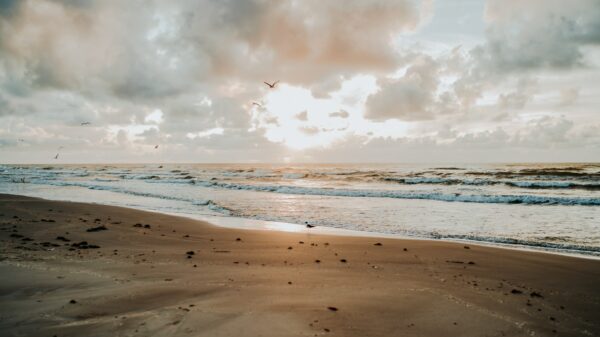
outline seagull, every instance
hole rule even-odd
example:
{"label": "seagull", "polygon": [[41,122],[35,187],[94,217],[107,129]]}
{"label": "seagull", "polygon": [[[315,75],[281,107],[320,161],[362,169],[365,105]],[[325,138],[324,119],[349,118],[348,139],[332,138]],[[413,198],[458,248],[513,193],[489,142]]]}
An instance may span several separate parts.
{"label": "seagull", "polygon": [[155,145],[154,149],[155,148],[156,150],[159,146],[160,145]]}
{"label": "seagull", "polygon": [[314,228],[315,226],[316,225],[312,225],[307,222],[309,221],[305,221],[306,227],[309,228]]}
{"label": "seagull", "polygon": [[261,104],[256,102],[252,102],[252,104],[257,106],[260,107],[263,105]]}
{"label": "seagull", "polygon": [[278,79],[277,81],[276,81],[271,84],[265,81],[266,82],[262,82],[267,85],[272,89],[275,88],[275,87],[279,81]]}
{"label": "seagull", "polygon": [[83,122],[82,121],[81,126],[87,125],[90,125],[92,123],[90,122]]}

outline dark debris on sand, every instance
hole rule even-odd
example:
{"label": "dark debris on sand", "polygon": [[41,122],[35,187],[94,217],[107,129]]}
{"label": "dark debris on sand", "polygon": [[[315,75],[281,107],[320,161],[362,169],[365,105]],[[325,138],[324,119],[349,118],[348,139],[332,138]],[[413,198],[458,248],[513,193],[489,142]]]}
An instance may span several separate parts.
{"label": "dark debris on sand", "polygon": [[102,225],[101,226],[89,228],[85,231],[90,232],[97,232],[101,231],[108,230],[108,228],[106,226]]}
{"label": "dark debris on sand", "polygon": [[90,244],[86,241],[82,241],[78,243],[73,243],[71,246],[75,248],[84,249],[97,249],[101,247],[97,245]]}
{"label": "dark debris on sand", "polygon": [[530,296],[533,297],[543,298],[543,296],[539,293],[534,291],[530,293]]}

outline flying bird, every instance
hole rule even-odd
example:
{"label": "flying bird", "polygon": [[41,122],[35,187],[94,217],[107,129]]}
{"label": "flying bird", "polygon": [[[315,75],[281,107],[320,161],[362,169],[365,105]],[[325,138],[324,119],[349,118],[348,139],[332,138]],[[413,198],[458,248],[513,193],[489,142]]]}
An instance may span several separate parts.
{"label": "flying bird", "polygon": [[271,84],[265,81],[266,82],[262,82],[265,84],[271,88],[271,89],[275,88],[275,87],[279,81],[278,79],[277,81],[276,81]]}
{"label": "flying bird", "polygon": [[154,149],[155,148],[156,150],[159,146],[160,145],[155,145]]}
{"label": "flying bird", "polygon": [[59,153],[57,153],[55,157],[54,158],[54,159],[58,159],[59,155]]}
{"label": "flying bird", "polygon": [[25,140],[21,138],[19,138],[18,141],[20,142],[24,142]]}
{"label": "flying bird", "polygon": [[256,102],[252,102],[252,104],[258,106],[258,107],[262,107],[262,104]]}
{"label": "flying bird", "polygon": [[81,126],[87,125],[90,125],[92,123],[90,122],[83,122],[82,121]]}

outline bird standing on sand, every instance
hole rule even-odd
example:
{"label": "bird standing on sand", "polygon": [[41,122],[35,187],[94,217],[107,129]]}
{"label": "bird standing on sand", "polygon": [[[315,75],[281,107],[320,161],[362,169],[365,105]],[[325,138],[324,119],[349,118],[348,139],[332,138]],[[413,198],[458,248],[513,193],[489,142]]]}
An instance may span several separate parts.
{"label": "bird standing on sand", "polygon": [[270,87],[268,88],[274,89],[277,84],[280,81],[278,80],[276,81],[271,84],[265,81],[266,82],[262,82],[264,83],[268,86]]}

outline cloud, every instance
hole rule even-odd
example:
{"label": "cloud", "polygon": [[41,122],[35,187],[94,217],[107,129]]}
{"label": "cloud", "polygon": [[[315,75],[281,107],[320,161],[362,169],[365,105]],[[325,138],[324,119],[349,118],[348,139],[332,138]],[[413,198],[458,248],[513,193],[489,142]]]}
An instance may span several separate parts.
{"label": "cloud", "polygon": [[344,119],[349,117],[349,113],[348,112],[344,110],[340,110],[340,111],[329,113],[329,117],[337,117],[342,118]]}
{"label": "cloud", "polygon": [[295,119],[301,121],[308,121],[308,114],[307,110],[304,110],[295,115],[294,116]]}
{"label": "cloud", "polygon": [[498,105],[501,110],[514,109],[523,109],[527,103],[531,100],[536,92],[537,88],[537,81],[525,78],[520,78],[517,83],[515,90],[512,92],[500,94],[498,98]]}
{"label": "cloud", "polygon": [[252,79],[258,84],[274,75],[290,83],[311,85],[325,78],[332,78],[344,73],[393,70],[398,62],[390,42],[395,34],[416,29],[425,10],[412,1],[329,1],[325,4],[315,0],[296,2],[270,1],[185,1],[176,3],[161,1],[140,6],[136,3],[90,1],[77,3],[40,0],[5,4],[1,18],[2,36],[0,43],[3,56],[7,58],[6,68],[13,67],[22,74],[20,80],[41,87],[76,88],[104,85],[119,97],[144,98],[174,95],[186,89],[186,84],[200,80],[221,80],[225,78]]}
{"label": "cloud", "polygon": [[486,35],[487,43],[474,50],[473,54],[486,69],[502,73],[523,70],[546,68],[568,68],[583,66],[583,47],[600,44],[600,7],[596,0],[576,0],[572,1],[550,0],[533,0],[529,1],[509,0],[489,0],[486,5],[485,16],[487,22]]}
{"label": "cloud", "polygon": [[314,135],[320,132],[319,128],[314,126],[304,126],[299,128],[300,132],[301,132],[308,135]]}
{"label": "cloud", "polygon": [[398,119],[403,120],[421,120],[430,118],[432,113],[431,106],[434,102],[435,98],[434,94],[438,85],[438,66],[431,58],[425,57],[420,57],[406,71],[404,75],[398,79],[381,79],[377,82],[381,89],[367,99],[365,117],[369,119],[376,120]]}
{"label": "cloud", "polygon": [[579,97],[579,89],[577,88],[565,88],[567,89],[562,89],[560,92],[560,99],[559,106],[569,106],[575,103]]}

